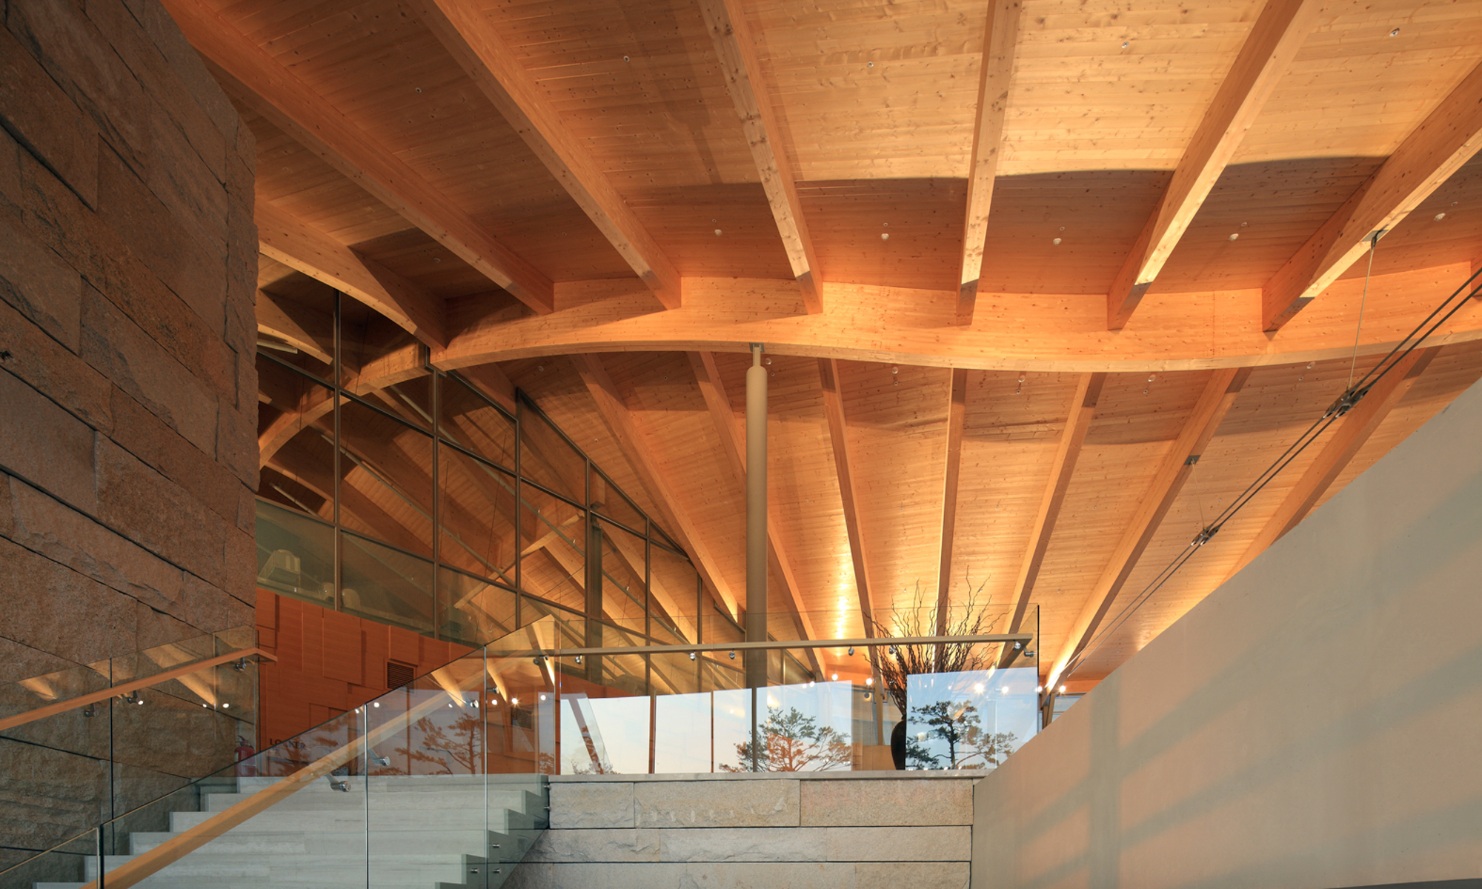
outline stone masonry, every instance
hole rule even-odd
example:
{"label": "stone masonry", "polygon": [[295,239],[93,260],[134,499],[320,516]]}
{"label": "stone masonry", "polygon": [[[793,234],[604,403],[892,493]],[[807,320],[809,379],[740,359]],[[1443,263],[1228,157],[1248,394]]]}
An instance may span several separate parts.
{"label": "stone masonry", "polygon": [[970,880],[974,789],[982,775],[912,772],[907,779],[888,773],[797,773],[748,776],[679,775],[552,778],[551,785],[551,825],[510,879],[509,886],[527,889],[568,886],[599,886],[615,889],[704,886],[708,889],[895,889],[912,886],[966,889]]}
{"label": "stone masonry", "polygon": [[[257,250],[253,211],[253,139],[234,108],[156,0],[0,0],[0,689],[3,713],[29,708],[14,681],[253,621],[256,459],[255,286]],[[107,795],[96,774],[45,744],[0,739],[0,845],[34,847],[106,812]],[[170,758],[169,741],[156,729],[149,740],[156,760]],[[201,738],[184,738],[183,747],[199,753]]]}

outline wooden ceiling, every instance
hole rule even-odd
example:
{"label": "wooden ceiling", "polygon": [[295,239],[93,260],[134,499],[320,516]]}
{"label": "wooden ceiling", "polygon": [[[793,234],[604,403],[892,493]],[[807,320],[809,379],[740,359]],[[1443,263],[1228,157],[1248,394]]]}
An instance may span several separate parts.
{"label": "wooden ceiling", "polygon": [[[164,0],[243,114],[257,145],[257,220],[262,247],[260,328],[310,355],[327,346],[314,288],[336,287],[404,330],[354,382],[367,393],[415,373],[417,341],[437,367],[467,370],[494,393],[520,387],[688,551],[728,606],[744,598],[742,420],[747,343],[764,342],[769,363],[772,632],[845,637],[918,601],[963,604],[971,585],[1002,629],[1025,604],[1039,607],[1041,670],[1048,678],[1079,652],[1073,683],[1103,677],[1482,374],[1482,303],[1470,304],[1272,483],[1138,609],[1127,613],[1172,559],[1348,387],[1479,267],[1482,237],[1482,0],[1226,0],[894,0]],[[294,458],[286,443],[310,399],[266,391],[266,466]],[[830,651],[824,659],[845,672],[862,666]]]}

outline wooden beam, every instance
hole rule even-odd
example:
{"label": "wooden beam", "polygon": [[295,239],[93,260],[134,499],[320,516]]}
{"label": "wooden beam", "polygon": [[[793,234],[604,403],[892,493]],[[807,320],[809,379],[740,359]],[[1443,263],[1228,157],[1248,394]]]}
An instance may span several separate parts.
{"label": "wooden beam", "polygon": [[840,382],[840,369],[836,360],[821,358],[818,362],[824,404],[852,562],[865,636],[870,639],[876,636],[873,601],[870,590],[868,560],[863,540],[858,497],[847,433],[847,421]]}
{"label": "wooden beam", "polygon": [[307,307],[288,299],[279,297],[269,291],[259,289],[257,293],[256,316],[258,329],[289,344],[326,365],[333,365],[333,315]]}
{"label": "wooden beam", "polygon": [[564,124],[529,73],[519,63],[517,53],[500,37],[480,8],[463,0],[420,0],[415,4],[423,21],[479,89],[509,123],[666,308],[677,308],[682,300],[680,275],[613,185],[584,144]]}
{"label": "wooden beam", "polygon": [[165,0],[166,9],[198,52],[216,67],[228,90],[358,185],[469,264],[539,315],[553,309],[553,286],[549,278],[506,247],[392,151],[375,140],[295,74],[225,20],[222,15],[199,0]]}
{"label": "wooden beam", "polygon": [[[688,357],[730,466],[739,491],[745,488],[744,432],[737,422],[712,354],[690,352]],[[783,579],[789,603],[807,640],[823,638],[816,631],[811,614],[804,603],[784,536],[772,518],[770,506],[767,527],[769,559]],[[823,675],[814,650],[807,649],[810,665],[816,674]]]}
{"label": "wooden beam", "polygon": [[1066,425],[1060,437],[1047,485],[1030,531],[1029,543],[1020,565],[1015,584],[1015,602],[1011,615],[1008,632],[1018,632],[1024,618],[1077,461],[1093,418],[1106,377],[1103,373],[1084,374],[1079,380],[1071,401]]}
{"label": "wooden beam", "polygon": [[1320,0],[1268,0],[1187,148],[1156,210],[1148,219],[1107,294],[1108,329],[1124,328],[1148,287],[1154,281],[1278,83],[1292,63],[1310,31],[1320,8]]}
{"label": "wooden beam", "polygon": [[943,494],[943,508],[941,526],[941,540],[937,596],[937,634],[945,634],[948,623],[948,612],[950,601],[950,583],[962,446],[965,427],[967,385],[967,369],[952,370]]}
{"label": "wooden beam", "polygon": [[794,276],[801,290],[806,311],[813,315],[822,312],[822,287],[820,270],[796,187],[797,178],[785,147],[779,140],[781,127],[765,87],[755,41],[739,0],[700,0],[700,6],[711,35],[732,100],[746,136]]}
{"label": "wooden beam", "polygon": [[961,325],[970,325],[973,318],[984,253],[990,207],[1000,154],[1007,101],[1013,69],[1022,4],[1021,0],[993,0],[989,4],[985,30],[972,154],[967,184],[967,204],[961,260],[956,322]]}
{"label": "wooden beam", "polygon": [[1236,574],[1306,517],[1343,470],[1353,459],[1436,356],[1439,349],[1417,349],[1404,358],[1370,389],[1363,399],[1335,424],[1337,429],[1249,545],[1227,577]]}
{"label": "wooden beam", "polygon": [[458,373],[478,391],[504,410],[511,416],[515,416],[517,411],[515,388],[511,380],[498,366],[491,364],[464,367]]}
{"label": "wooden beam", "polygon": [[[651,294],[635,281],[587,281],[560,285],[572,302],[553,316],[515,318],[467,302],[449,303],[456,332],[447,349],[433,350],[433,363],[448,370],[490,362],[588,352],[701,350],[744,353],[748,342],[765,342],[769,354],[1018,372],[1115,372],[1201,370],[1235,366],[1262,366],[1351,357],[1355,346],[1352,312],[1335,300],[1309,310],[1316,323],[1298,325],[1273,339],[1250,320],[1250,307],[1260,299],[1259,289],[1192,292],[1143,300],[1136,325],[1121,331],[1106,330],[1105,301],[1074,295],[1014,294],[979,302],[972,328],[950,327],[950,306],[955,305],[956,292],[828,283],[823,314],[798,314],[797,286],[789,279],[685,278],[685,306],[655,313]],[[1437,267],[1374,277],[1358,348],[1360,357],[1386,354],[1434,306],[1437,293],[1451,292],[1470,275],[1470,262],[1456,262]],[[1454,316],[1441,336],[1450,344],[1482,339],[1482,309],[1469,308]],[[1340,279],[1332,291],[1357,298],[1364,281]]]}
{"label": "wooden beam", "polygon": [[1194,406],[1182,430],[1161,461],[1149,487],[1140,500],[1106,567],[1088,597],[1068,636],[1066,644],[1051,668],[1049,685],[1055,685],[1069,662],[1085,648],[1109,610],[1193,469],[1196,462],[1224,419],[1250,374],[1249,369],[1224,369],[1213,373]]}
{"label": "wooden beam", "polygon": [[340,291],[382,314],[427,345],[437,347],[446,344],[447,332],[441,300],[359,254],[322,231],[307,224],[269,203],[258,200],[254,212],[262,253]]}
{"label": "wooden beam", "polygon": [[589,355],[576,355],[572,359],[605,426],[651,496],[664,524],[673,530],[692,557],[698,570],[722,601],[734,620],[739,614],[738,602],[721,572],[705,537],[692,517],[692,511],[677,494],[651,456],[657,452],[648,437],[637,425],[618,395],[616,387],[598,357]]}
{"label": "wooden beam", "polygon": [[1338,278],[1366,251],[1375,232],[1392,229],[1482,148],[1482,65],[1478,65],[1426,118],[1381,166],[1269,281],[1263,291],[1263,329],[1276,331]]}

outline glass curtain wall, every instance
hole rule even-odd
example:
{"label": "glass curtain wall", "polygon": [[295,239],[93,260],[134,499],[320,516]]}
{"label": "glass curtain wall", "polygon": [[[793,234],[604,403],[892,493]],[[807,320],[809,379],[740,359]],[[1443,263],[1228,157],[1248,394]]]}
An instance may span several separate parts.
{"label": "glass curtain wall", "polygon": [[711,604],[716,601],[684,553],[570,439],[521,394],[510,412],[466,378],[430,368],[425,347],[383,317],[324,288],[272,295],[268,308],[304,335],[282,340],[264,334],[259,342],[261,480],[258,495],[258,584],[264,588],[446,640],[477,646],[550,614],[582,638],[568,641],[585,645],[636,646],[727,638],[741,631]]}

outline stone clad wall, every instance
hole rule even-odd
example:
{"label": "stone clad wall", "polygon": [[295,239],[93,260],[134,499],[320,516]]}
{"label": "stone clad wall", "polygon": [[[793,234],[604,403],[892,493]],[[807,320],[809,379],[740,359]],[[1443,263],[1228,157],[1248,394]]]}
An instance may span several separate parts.
{"label": "stone clad wall", "polygon": [[662,886],[704,886],[708,889],[834,889],[967,888],[970,877],[974,788],[981,778],[961,773],[901,776],[891,773],[796,773],[784,775],[733,776],[691,775],[551,779],[551,826],[510,879],[512,889],[599,885],[613,889],[651,889]]}
{"label": "stone clad wall", "polygon": [[[6,714],[38,705],[17,692],[14,681],[221,629],[252,624],[255,568],[253,492],[256,484],[255,272],[252,136],[199,59],[155,0],[4,0],[0,5],[0,436],[0,706]],[[43,737],[41,745],[0,741],[0,845],[23,845],[99,812],[106,801],[92,776],[61,772]],[[196,758],[213,753],[200,737],[178,740]],[[172,754],[158,737],[155,752],[162,760]],[[45,800],[44,813],[24,808]]]}

